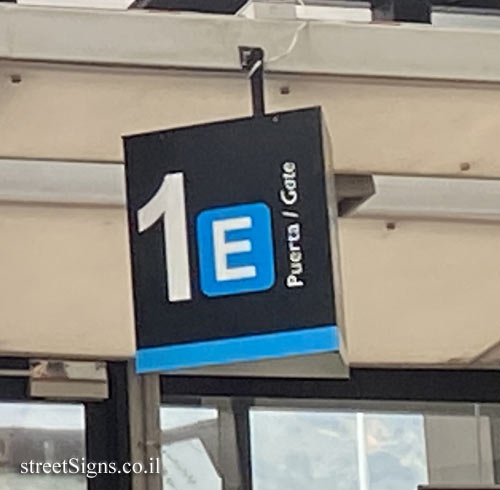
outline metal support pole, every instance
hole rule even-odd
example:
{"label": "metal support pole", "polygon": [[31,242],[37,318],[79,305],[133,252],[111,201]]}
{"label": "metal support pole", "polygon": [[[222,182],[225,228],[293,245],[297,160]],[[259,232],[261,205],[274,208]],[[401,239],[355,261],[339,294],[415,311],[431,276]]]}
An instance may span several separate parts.
{"label": "metal support pole", "polygon": [[232,410],[235,422],[236,434],[236,440],[239,458],[238,458],[241,486],[242,490],[250,490],[253,488],[252,479],[251,452],[250,430],[249,409],[249,404],[246,399],[238,398],[232,398],[231,400]]}
{"label": "metal support pole", "polygon": [[[144,453],[144,446],[143,442],[144,438],[143,409],[143,389],[141,377],[135,374],[134,366],[131,361],[128,365],[128,384],[129,416],[130,446],[131,460],[135,462],[144,462],[145,458]],[[137,474],[132,476],[132,490],[147,490],[146,474]]]}
{"label": "metal support pole", "polygon": [[160,389],[159,376],[155,374],[141,375],[135,374],[133,364],[130,362],[128,373],[130,428],[130,442],[132,462],[141,462],[144,468],[149,469],[152,461],[154,469],[159,461],[160,474],[148,471],[148,474],[133,474],[132,479],[132,490],[162,490],[161,459],[161,438],[160,415]]}
{"label": "metal support pole", "polygon": [[223,490],[251,490],[250,443],[248,416],[248,404],[242,400],[225,398],[219,400],[218,406],[219,408],[218,427],[219,449],[218,467],[223,479]]}
{"label": "metal support pole", "polygon": [[[87,461],[94,462],[115,462],[120,468],[132,458],[129,442],[129,409],[127,395],[127,365],[123,362],[108,362],[109,398],[103,401],[95,401],[86,403],[86,441]],[[88,480],[88,490],[132,490],[130,475],[122,473],[107,473]]]}
{"label": "metal support pole", "polygon": [[487,413],[489,415],[491,440],[492,452],[494,479],[495,484],[500,484],[500,408],[496,406],[489,406],[487,412],[483,409],[483,413]]}
{"label": "metal support pole", "polygon": [[[142,375],[143,387],[143,410],[144,422],[145,448],[146,466],[153,462],[154,467],[157,460],[161,470],[161,438],[160,415],[160,390],[159,375],[155,374]],[[148,474],[146,479],[148,483],[147,490],[162,490],[162,475],[161,474],[153,473]]]}
{"label": "metal support pole", "polygon": [[264,93],[263,84],[264,62],[264,53],[262,48],[254,47],[239,47],[241,67],[247,72],[251,82],[252,104],[254,116],[261,116],[265,114]]}

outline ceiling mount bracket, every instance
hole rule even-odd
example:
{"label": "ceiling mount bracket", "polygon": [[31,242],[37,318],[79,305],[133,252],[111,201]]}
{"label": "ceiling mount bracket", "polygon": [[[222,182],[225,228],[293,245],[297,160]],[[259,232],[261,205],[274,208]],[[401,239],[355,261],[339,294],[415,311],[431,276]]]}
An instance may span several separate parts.
{"label": "ceiling mount bracket", "polygon": [[240,61],[242,69],[247,72],[250,79],[251,85],[253,116],[263,116],[265,112],[263,84],[264,64],[264,52],[262,48],[258,47],[252,47],[240,46],[239,49]]}

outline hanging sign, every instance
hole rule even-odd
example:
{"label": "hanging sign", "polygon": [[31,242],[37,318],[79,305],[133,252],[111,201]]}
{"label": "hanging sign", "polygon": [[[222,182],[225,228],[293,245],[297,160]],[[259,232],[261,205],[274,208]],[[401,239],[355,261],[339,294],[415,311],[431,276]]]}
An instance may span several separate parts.
{"label": "hanging sign", "polygon": [[333,290],[331,243],[324,161],[321,112],[318,107],[255,117],[207,124],[125,137],[127,194],[137,340],[136,371],[146,372],[310,354],[339,350]]}

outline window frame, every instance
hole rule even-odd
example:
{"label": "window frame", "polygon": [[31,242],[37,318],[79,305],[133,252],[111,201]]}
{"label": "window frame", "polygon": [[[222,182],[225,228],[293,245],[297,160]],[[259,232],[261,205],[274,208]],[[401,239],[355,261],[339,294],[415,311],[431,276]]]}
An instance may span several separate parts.
{"label": "window frame", "polygon": [[[120,463],[130,461],[129,423],[127,377],[127,362],[107,362],[109,390],[109,399],[101,401],[93,401],[73,399],[69,400],[48,400],[28,396],[29,382],[28,376],[4,375],[1,370],[29,370],[29,358],[0,357],[0,398],[0,402],[41,402],[49,404],[54,403],[83,403],[85,415],[85,456],[87,461],[103,461]],[[132,479],[131,475],[101,475],[92,479],[87,479],[87,490],[132,490]]]}
{"label": "window frame", "polygon": [[[189,399],[193,405],[202,405],[211,398],[224,397],[237,400],[245,414],[240,420],[238,427],[241,449],[240,461],[245,465],[243,471],[247,476],[243,490],[252,490],[249,411],[252,406],[263,406],[289,408],[337,408],[341,402],[353,409],[374,406],[379,402],[384,402],[384,409],[390,410],[391,405],[400,412],[402,403],[410,407],[420,402],[449,404],[453,403],[470,404],[500,404],[500,370],[468,370],[352,368],[348,379],[297,379],[250,377],[233,377],[166,375],[160,375],[161,404],[184,403]],[[495,458],[493,463],[495,481],[500,482],[500,418],[491,418],[492,445]]]}

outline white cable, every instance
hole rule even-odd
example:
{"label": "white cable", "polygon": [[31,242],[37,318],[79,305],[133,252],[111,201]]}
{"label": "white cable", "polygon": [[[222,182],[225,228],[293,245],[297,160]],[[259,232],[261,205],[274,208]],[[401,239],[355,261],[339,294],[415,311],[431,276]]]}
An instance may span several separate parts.
{"label": "white cable", "polygon": [[[284,52],[280,54],[265,60],[266,63],[272,63],[281,59],[291,54],[297,43],[300,32],[307,26],[308,22],[304,21],[299,25],[294,33],[291,43],[288,47]],[[251,70],[249,71],[248,75],[249,79],[261,65],[263,61],[259,61],[255,63]],[[304,0],[295,0],[298,4],[302,6],[306,6]]]}
{"label": "white cable", "polygon": [[249,69],[248,77],[251,78],[255,72],[262,64],[262,60],[258,60],[252,67],[250,71]]}
{"label": "white cable", "polygon": [[277,55],[266,60],[267,63],[271,63],[279,60],[289,55],[294,49],[297,43],[300,32],[309,24],[306,20],[299,25],[294,34],[291,42],[289,46],[282,54],[278,55]]}

